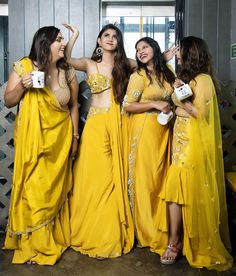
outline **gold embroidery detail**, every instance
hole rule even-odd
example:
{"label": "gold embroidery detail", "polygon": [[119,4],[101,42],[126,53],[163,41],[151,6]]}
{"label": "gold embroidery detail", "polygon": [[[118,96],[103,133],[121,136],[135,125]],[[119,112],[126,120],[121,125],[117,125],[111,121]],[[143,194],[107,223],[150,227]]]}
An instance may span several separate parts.
{"label": "gold embroidery detail", "polygon": [[129,105],[128,99],[128,95],[125,95],[122,103],[122,107],[125,107]]}
{"label": "gold embroidery detail", "polygon": [[186,158],[189,145],[189,138],[188,127],[189,129],[190,118],[181,117],[177,117],[174,128],[174,134],[172,148],[172,162],[173,164],[183,166],[185,163]]}
{"label": "gold embroidery detail", "polygon": [[139,98],[141,94],[141,92],[139,91],[135,91],[132,93],[134,98]]}
{"label": "gold embroidery detail", "polygon": [[131,210],[134,216],[134,199],[135,195],[134,188],[135,183],[134,178],[134,171],[136,154],[137,150],[138,140],[140,132],[140,130],[139,128],[137,135],[133,137],[133,141],[131,145],[131,148],[129,156],[129,164],[128,181],[128,193]]}
{"label": "gold embroidery detail", "polygon": [[108,112],[110,108],[111,107],[95,107],[91,106],[89,110],[89,112],[87,118],[88,118],[97,114],[104,113]]}
{"label": "gold embroidery detail", "polygon": [[97,73],[96,74],[92,74],[88,76],[87,82],[90,88],[92,94],[93,93],[100,93],[110,88],[111,88],[112,84],[112,80],[105,76],[101,74]]}
{"label": "gold embroidery detail", "polygon": [[13,66],[14,71],[18,74],[21,79],[26,73],[23,65],[21,62],[21,61],[18,61],[14,63]]}

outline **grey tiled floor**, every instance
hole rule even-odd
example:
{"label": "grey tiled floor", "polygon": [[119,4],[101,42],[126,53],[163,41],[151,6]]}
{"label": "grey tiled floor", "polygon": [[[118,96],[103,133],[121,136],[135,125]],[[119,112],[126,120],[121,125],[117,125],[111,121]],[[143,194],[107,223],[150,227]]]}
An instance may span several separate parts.
{"label": "grey tiled floor", "polygon": [[[147,249],[134,248],[131,253],[115,259],[99,260],[93,259],[73,251],[72,249],[68,249],[63,255],[60,261],[55,266],[21,265],[15,265],[11,264],[12,255],[11,251],[0,250],[0,275],[7,276],[33,276],[37,275],[50,276],[66,275],[69,276],[73,275],[86,276],[146,276],[144,275],[153,276],[196,276],[194,275],[203,276],[213,276],[215,275],[230,276],[236,275],[236,263],[230,271],[221,272],[211,271],[204,269],[194,269],[189,266],[185,258],[183,256],[176,264],[169,266],[165,266],[160,264],[158,255],[152,253]],[[4,236],[0,234],[0,244],[2,248]]]}

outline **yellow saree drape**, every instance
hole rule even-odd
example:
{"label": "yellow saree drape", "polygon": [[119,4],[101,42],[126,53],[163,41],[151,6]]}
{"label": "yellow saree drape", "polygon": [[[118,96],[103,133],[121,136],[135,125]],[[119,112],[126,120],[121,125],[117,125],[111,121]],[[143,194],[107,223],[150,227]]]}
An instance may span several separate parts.
{"label": "yellow saree drape", "polygon": [[[72,125],[69,111],[61,108],[54,95],[47,87],[40,89],[32,88],[26,91],[24,96],[20,104],[20,108],[16,118],[14,134],[15,151],[14,168],[11,199],[7,232],[4,249],[15,249],[13,263],[24,263],[30,260],[40,264],[51,265],[55,263],[69,244],[70,231],[69,230],[69,211],[67,199],[67,194],[71,188],[72,178],[72,173],[71,162],[69,155],[72,139]],[[27,57],[14,64],[14,69],[20,76],[32,71],[32,63]]]}
{"label": "yellow saree drape", "polygon": [[115,102],[111,90],[111,106],[107,108],[90,108],[89,115],[84,128],[81,140],[78,157],[73,167],[74,177],[74,187],[70,198],[71,224],[71,244],[73,249],[91,257],[115,257],[119,256],[123,253],[127,253],[132,249],[134,236],[132,220],[124,178],[122,156],[122,143],[121,122],[120,107]]}
{"label": "yellow saree drape", "polygon": [[[156,229],[160,219],[166,215],[166,206],[160,201],[158,197],[163,185],[170,163],[170,149],[172,133],[170,123],[164,126],[157,123],[157,111],[154,110],[137,114],[123,115],[124,155],[124,159],[128,158],[128,162],[124,162],[125,167],[126,179],[128,183],[128,189],[130,204],[132,211],[135,229],[135,234],[138,241],[138,245],[142,247],[152,247],[153,238],[156,237]],[[164,81],[164,87],[160,86],[154,77],[151,83],[144,70],[131,74],[125,98],[123,103],[124,107],[136,102],[142,103],[156,101],[168,101],[173,90],[168,83]]]}
{"label": "yellow saree drape", "polygon": [[198,118],[177,118],[175,123],[174,134],[172,160],[172,164],[168,172],[167,180],[161,195],[162,198],[169,202],[175,202],[182,205],[183,227],[183,253],[192,267],[205,267],[209,269],[224,270],[229,269],[232,265],[232,258],[226,249],[230,249],[230,245],[228,229],[224,176],[222,152],[222,145],[220,121],[216,94],[213,83],[209,75],[204,74],[200,74],[190,84],[194,94],[194,98],[193,102],[198,111]]}

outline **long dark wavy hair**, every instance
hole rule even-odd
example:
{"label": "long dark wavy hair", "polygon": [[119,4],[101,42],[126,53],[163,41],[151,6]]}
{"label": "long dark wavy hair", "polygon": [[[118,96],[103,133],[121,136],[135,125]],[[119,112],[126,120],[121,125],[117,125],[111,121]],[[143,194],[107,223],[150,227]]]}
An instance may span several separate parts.
{"label": "long dark wavy hair", "polygon": [[[144,42],[150,46],[153,50],[153,67],[158,83],[163,87],[165,81],[172,85],[173,84],[175,80],[175,76],[174,74],[167,65],[162,53],[159,45],[156,40],[153,39],[149,37],[143,37],[137,41],[135,45],[135,49],[137,49],[137,47],[140,42]],[[149,78],[151,84],[152,80],[147,67],[147,64],[142,63],[138,58],[136,53],[136,58],[138,66],[138,72],[142,69],[144,69],[148,78]]]}
{"label": "long dark wavy hair", "polygon": [[216,90],[219,90],[219,84],[216,78],[215,73],[213,67],[213,61],[207,45],[203,39],[197,37],[191,36],[183,38],[180,42],[180,48],[181,62],[180,71],[178,77],[186,83],[188,83],[195,78],[198,74],[203,73],[210,75],[213,81]]}
{"label": "long dark wavy hair", "polygon": [[[108,24],[103,27],[98,36],[98,38],[101,38],[102,34],[109,29],[115,30],[116,32],[117,44],[116,54],[114,58],[114,66],[112,72],[112,85],[114,93],[114,97],[116,102],[121,104],[125,95],[130,75],[132,72],[128,59],[125,52],[123,38],[122,34],[118,27],[117,27],[113,24]],[[102,57],[97,56],[96,53],[96,48],[100,46],[99,45],[97,41],[96,47],[93,52],[91,59],[97,62],[101,62],[102,61]]]}
{"label": "long dark wavy hair", "polygon": [[[55,42],[57,36],[60,31],[59,29],[53,26],[46,26],[39,29],[38,30],[34,35],[29,57],[32,61],[38,68],[40,71],[44,71],[46,73],[48,72],[49,66],[52,60],[52,57],[50,47],[53,42]],[[66,58],[61,58],[61,59],[57,61],[57,68],[59,68],[63,69],[67,71],[69,68],[69,66],[65,59]]]}

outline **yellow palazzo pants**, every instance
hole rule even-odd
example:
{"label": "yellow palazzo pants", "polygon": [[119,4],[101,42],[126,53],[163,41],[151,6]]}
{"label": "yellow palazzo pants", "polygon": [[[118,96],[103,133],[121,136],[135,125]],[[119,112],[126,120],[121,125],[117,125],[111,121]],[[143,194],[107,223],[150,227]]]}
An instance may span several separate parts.
{"label": "yellow palazzo pants", "polygon": [[133,232],[131,216],[128,203],[127,190],[123,184],[123,169],[121,152],[117,152],[117,148],[121,148],[121,141],[117,138],[121,135],[119,121],[116,121],[117,116],[120,118],[119,112],[113,109],[118,107],[114,104],[109,108],[95,108],[91,107],[82,136],[78,157],[74,165],[74,185],[70,200],[70,207],[71,217],[70,221],[71,227],[71,245],[73,249],[91,257],[116,257],[122,254],[130,251],[133,245]]}

